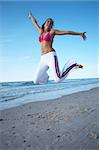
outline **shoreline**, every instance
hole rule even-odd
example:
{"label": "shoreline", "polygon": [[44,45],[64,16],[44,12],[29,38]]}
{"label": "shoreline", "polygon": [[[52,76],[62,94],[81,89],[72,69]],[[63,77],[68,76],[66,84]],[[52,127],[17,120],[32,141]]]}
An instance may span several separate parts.
{"label": "shoreline", "polygon": [[[37,94],[36,97],[33,97],[33,95],[28,96],[24,98],[22,97],[23,98],[19,98],[13,101],[14,100],[8,101],[1,103],[0,107],[0,111],[1,111],[14,108],[19,107],[23,105],[28,105],[26,104],[38,102],[52,101],[56,99],[59,99],[65,96],[81,92],[88,91],[92,89],[99,88],[99,87],[91,87],[89,88],[83,89],[83,88],[79,90],[77,89],[72,89],[72,91],[71,92],[67,90],[66,93],[66,95],[62,90],[62,94],[56,95],[55,93],[51,93],[53,96],[48,97],[47,94],[48,93],[43,93],[43,95],[40,93]],[[35,99],[37,100],[34,100]]]}
{"label": "shoreline", "polygon": [[59,150],[98,150],[99,146],[99,120],[98,116],[99,110],[99,88],[95,88],[88,90],[75,93],[63,96],[60,98],[55,98],[57,99],[35,102],[31,102],[23,105],[8,109],[0,111],[0,124],[1,128],[0,135],[1,139],[0,141],[1,149],[4,150]]}

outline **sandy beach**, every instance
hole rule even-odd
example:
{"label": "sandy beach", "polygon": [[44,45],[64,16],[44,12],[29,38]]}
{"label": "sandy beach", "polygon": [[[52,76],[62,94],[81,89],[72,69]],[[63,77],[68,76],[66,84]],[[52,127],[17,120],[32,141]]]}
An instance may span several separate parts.
{"label": "sandy beach", "polygon": [[57,99],[44,101],[42,102],[33,102],[20,106],[0,111],[0,150],[98,150],[99,148],[99,88],[95,88],[88,91],[85,91],[72,94]]}

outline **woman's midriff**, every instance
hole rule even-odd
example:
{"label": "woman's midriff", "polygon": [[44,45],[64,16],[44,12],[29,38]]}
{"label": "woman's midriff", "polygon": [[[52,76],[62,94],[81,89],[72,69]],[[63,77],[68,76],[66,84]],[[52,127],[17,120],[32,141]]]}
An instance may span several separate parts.
{"label": "woman's midriff", "polygon": [[53,51],[55,52],[55,50],[53,48],[51,49],[48,50],[48,49],[41,52],[42,56],[44,54],[46,54]]}
{"label": "woman's midriff", "polygon": [[42,55],[50,52],[55,51],[52,47],[51,42],[46,42],[45,44],[45,42],[41,44],[41,53]]}

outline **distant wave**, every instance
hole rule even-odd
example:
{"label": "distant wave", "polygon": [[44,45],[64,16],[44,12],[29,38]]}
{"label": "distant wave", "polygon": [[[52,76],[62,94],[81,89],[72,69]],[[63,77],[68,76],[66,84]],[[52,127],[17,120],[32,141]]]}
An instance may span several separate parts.
{"label": "distant wave", "polygon": [[26,81],[28,82],[23,81],[21,82],[1,82],[0,85],[3,86],[12,86],[10,87],[15,86],[25,86],[26,84],[26,86],[35,84],[31,81]]}

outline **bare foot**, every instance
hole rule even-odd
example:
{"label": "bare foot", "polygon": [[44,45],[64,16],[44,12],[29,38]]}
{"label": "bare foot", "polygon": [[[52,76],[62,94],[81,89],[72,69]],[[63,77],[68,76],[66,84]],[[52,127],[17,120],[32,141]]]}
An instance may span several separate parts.
{"label": "bare foot", "polygon": [[77,67],[83,69],[83,66],[80,64],[76,64]]}

